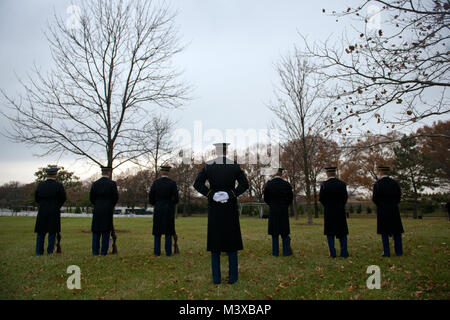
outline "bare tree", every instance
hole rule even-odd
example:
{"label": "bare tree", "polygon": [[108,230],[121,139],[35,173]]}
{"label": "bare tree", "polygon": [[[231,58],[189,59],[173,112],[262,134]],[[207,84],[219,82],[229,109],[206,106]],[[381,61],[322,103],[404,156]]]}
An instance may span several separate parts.
{"label": "bare tree", "polygon": [[176,181],[180,194],[181,201],[179,205],[182,205],[183,217],[190,216],[191,214],[191,206],[195,190],[192,183],[198,173],[203,167],[204,163],[199,164],[195,164],[194,157],[192,150],[184,150],[180,152],[180,158],[189,156],[189,162],[186,157],[183,161],[174,162],[173,167],[170,172],[170,177]]}
{"label": "bare tree", "polygon": [[[335,116],[339,123],[330,124],[330,128],[334,130],[340,129],[342,134],[360,129],[368,123],[377,123],[389,129],[410,128],[411,124],[434,117],[448,115],[450,111],[448,88],[450,84],[450,53],[448,43],[450,39],[450,3],[446,0],[425,1],[419,0],[397,0],[393,1],[373,0],[362,0],[361,5],[355,8],[350,8],[340,13],[332,12],[334,16],[340,17],[351,16],[364,25],[351,34],[347,34],[338,40],[336,45],[328,40],[323,43],[313,45],[303,37],[306,56],[321,59],[321,72],[334,82],[334,97],[340,101],[335,111]],[[352,122],[357,125],[348,126]]]}
{"label": "bare tree", "polygon": [[282,152],[280,159],[282,167],[286,170],[282,173],[284,173],[288,181],[291,185],[293,189],[294,198],[293,199],[293,205],[290,207],[296,220],[298,219],[298,206],[297,199],[299,194],[300,188],[300,182],[303,176],[301,173],[301,163],[300,159],[301,157],[298,146],[298,141],[293,140],[287,142],[281,146]]}
{"label": "bare tree", "polygon": [[153,117],[151,122],[147,123],[143,129],[146,134],[138,137],[137,144],[142,146],[144,152],[143,156],[137,159],[132,161],[140,166],[153,171],[157,179],[159,175],[159,166],[171,159],[175,147],[171,138],[171,134],[175,123],[167,116],[158,115]]}
{"label": "bare tree", "polygon": [[1,113],[10,120],[11,128],[6,134],[14,141],[44,147],[43,155],[55,153],[70,153],[82,158],[87,158],[94,163],[115,168],[126,162],[139,157],[146,151],[140,144],[152,119],[156,107],[178,108],[186,98],[189,89],[171,63],[171,58],[181,51],[174,22],[175,16],[167,6],[160,6],[151,1],[85,1],[80,3],[80,14],[79,27],[73,28],[65,24],[63,20],[55,16],[54,24],[50,25],[46,34],[55,67],[45,75],[36,67],[27,81],[20,80],[24,93],[15,99],[1,90],[10,110]]}
{"label": "bare tree", "polygon": [[312,225],[311,202],[311,177],[310,173],[311,169],[310,156],[315,147],[316,139],[307,139],[307,136],[324,135],[329,115],[329,110],[332,100],[326,98],[326,88],[325,83],[321,77],[316,66],[312,61],[307,59],[296,49],[294,54],[283,57],[277,65],[277,69],[280,81],[280,86],[276,91],[277,102],[268,107],[274,112],[279,121],[278,127],[286,140],[298,142],[296,155],[301,157],[302,163],[301,168],[304,178],[304,188],[306,196],[306,201],[307,223]]}

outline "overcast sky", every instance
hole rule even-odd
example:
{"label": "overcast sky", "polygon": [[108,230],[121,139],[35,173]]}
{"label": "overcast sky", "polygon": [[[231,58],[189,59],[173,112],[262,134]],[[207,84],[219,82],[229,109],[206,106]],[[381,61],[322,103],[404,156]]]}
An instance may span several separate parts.
{"label": "overcast sky", "polygon": [[[177,127],[192,130],[194,121],[201,120],[204,130],[211,128],[222,130],[231,129],[265,129],[273,116],[265,106],[273,97],[273,88],[277,81],[274,64],[279,58],[293,48],[294,43],[300,44],[299,31],[312,40],[323,40],[333,34],[339,36],[344,28],[350,28],[349,21],[336,22],[334,18],[321,13],[324,7],[328,11],[344,9],[361,1],[334,1],[330,0],[310,1],[288,0],[168,0],[172,8],[178,11],[177,23],[180,29],[180,37],[188,47],[173,61],[185,71],[184,76],[194,87],[194,98],[181,110],[175,111],[172,115],[178,122]],[[0,0],[0,87],[12,95],[20,89],[17,78],[25,75],[35,63],[44,70],[51,65],[51,59],[44,33],[47,23],[53,21],[53,12],[62,17],[67,17],[66,9],[73,1],[51,0]],[[67,157],[60,160],[57,155],[44,158],[32,156],[40,149],[12,143],[0,136],[0,183],[15,180],[22,182],[32,182],[37,168],[56,162],[85,179],[91,174],[94,167],[87,167],[84,162],[76,162]],[[8,126],[2,117],[2,127]]]}

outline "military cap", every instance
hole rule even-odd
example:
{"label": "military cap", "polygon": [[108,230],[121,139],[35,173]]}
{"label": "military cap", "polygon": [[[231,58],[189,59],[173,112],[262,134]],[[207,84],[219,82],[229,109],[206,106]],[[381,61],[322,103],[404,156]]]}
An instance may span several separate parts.
{"label": "military cap", "polygon": [[216,150],[216,152],[222,152],[220,153],[225,154],[227,150],[227,148],[230,143],[214,143],[216,144],[212,144],[215,146]]}
{"label": "military cap", "polygon": [[165,172],[169,172],[171,168],[171,166],[165,165],[161,166],[160,167],[160,171]]}
{"label": "military cap", "polygon": [[59,169],[60,168],[54,167],[49,167],[51,168],[46,168],[45,170],[47,174],[52,175],[58,174],[57,173]]}
{"label": "military cap", "polygon": [[378,166],[378,170],[382,172],[388,172],[390,171],[390,167],[388,166]]}
{"label": "military cap", "polygon": [[110,166],[100,166],[102,172],[108,172],[112,171],[112,167]]}
{"label": "military cap", "polygon": [[337,169],[337,167],[335,166],[329,166],[331,167],[326,167],[324,168],[327,173],[335,173]]}

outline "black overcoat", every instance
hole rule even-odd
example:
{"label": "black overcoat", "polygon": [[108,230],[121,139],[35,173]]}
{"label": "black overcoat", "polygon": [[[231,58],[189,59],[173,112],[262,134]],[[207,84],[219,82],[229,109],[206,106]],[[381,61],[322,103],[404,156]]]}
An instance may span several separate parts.
{"label": "black overcoat", "polygon": [[[249,188],[248,181],[244,172],[239,165],[229,159],[219,158],[208,162],[202,170],[198,174],[194,183],[194,188],[203,195],[208,197],[208,216],[207,239],[207,251],[220,252],[232,252],[243,249],[242,237],[240,227],[237,198]],[[228,201],[224,203],[217,202],[213,200],[213,195],[220,190],[228,193],[229,197]],[[209,187],[204,184],[208,179]],[[236,182],[238,182],[238,186],[236,188]]]}
{"label": "black overcoat", "polygon": [[279,177],[277,177],[269,181],[268,181],[264,188],[264,200],[269,206],[268,233],[269,235],[276,236],[280,235],[283,237],[290,234],[289,213],[289,207],[293,200],[293,192],[292,187],[289,182],[286,181]]}
{"label": "black overcoat", "polygon": [[345,205],[348,199],[348,196],[346,184],[342,181],[336,178],[330,178],[322,183],[320,187],[319,200],[324,207],[324,234],[327,235],[339,237],[344,236],[348,234],[348,229],[346,217]]}
{"label": "black overcoat", "polygon": [[398,207],[401,197],[401,190],[399,185],[396,181],[389,177],[383,177],[374,184],[372,200],[377,206],[377,234],[385,234],[389,235],[400,234],[404,232],[401,220],[399,207]]}
{"label": "black overcoat", "polygon": [[47,179],[47,180],[39,183],[35,192],[35,200],[39,206],[34,232],[43,234],[47,233],[51,234],[56,233],[61,231],[60,216],[60,210],[66,199],[66,193],[63,185],[53,179]]}
{"label": "black overcoat", "polygon": [[164,235],[175,235],[175,206],[179,201],[179,195],[176,182],[167,177],[161,177],[153,182],[149,194],[149,203],[154,206],[153,221],[153,227],[152,234],[157,236]]}
{"label": "black overcoat", "polygon": [[91,231],[97,233],[110,232],[114,230],[113,221],[114,208],[119,198],[116,182],[106,177],[102,177],[92,184],[90,192],[90,202],[94,205]]}

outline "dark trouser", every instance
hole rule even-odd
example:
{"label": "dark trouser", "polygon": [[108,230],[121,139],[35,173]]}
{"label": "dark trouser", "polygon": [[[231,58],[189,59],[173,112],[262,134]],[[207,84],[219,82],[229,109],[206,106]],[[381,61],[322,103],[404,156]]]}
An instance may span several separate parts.
{"label": "dark trouser", "polygon": [[[402,238],[401,234],[395,234],[393,235],[394,243],[394,249],[397,256],[401,256],[403,254],[402,245]],[[390,252],[389,235],[386,234],[382,234],[381,237],[382,237],[383,251],[383,256],[387,256],[388,257],[390,256]]]}
{"label": "dark trouser", "polygon": [[[345,258],[349,256],[347,248],[347,236],[345,235],[346,236],[342,236],[339,238],[340,242],[340,257],[344,257]],[[332,257],[336,257],[335,240],[335,236],[327,235],[328,244],[331,258]]]}
{"label": "dark trouser", "polygon": [[[37,233],[36,248],[36,255],[43,255],[44,251],[44,245],[46,233],[40,234],[42,233]],[[54,249],[56,233],[51,233],[53,234],[49,234],[48,239],[47,254],[52,254]]]}
{"label": "dark trouser", "polygon": [[[171,256],[172,252],[172,235],[165,235],[165,248],[166,256]],[[161,252],[161,235],[157,236],[155,234],[154,239],[154,253],[156,256],[160,256]]]}
{"label": "dark trouser", "polygon": [[[290,254],[290,238],[289,236],[286,236],[282,237],[282,244],[283,256],[289,256]],[[272,236],[272,255],[275,256],[279,256],[279,237],[278,235],[276,236]]]}
{"label": "dark trouser", "polygon": [[92,252],[94,256],[95,256],[99,255],[100,245],[100,237],[101,239],[101,255],[107,255],[108,250],[109,248],[110,232],[97,233],[93,232],[92,235]]}
{"label": "dark trouser", "polygon": [[[233,252],[227,252],[229,260],[229,279],[228,283],[235,283],[238,279],[238,257],[237,250]],[[218,284],[221,282],[220,257],[220,252],[211,252],[211,260],[213,283]]]}

